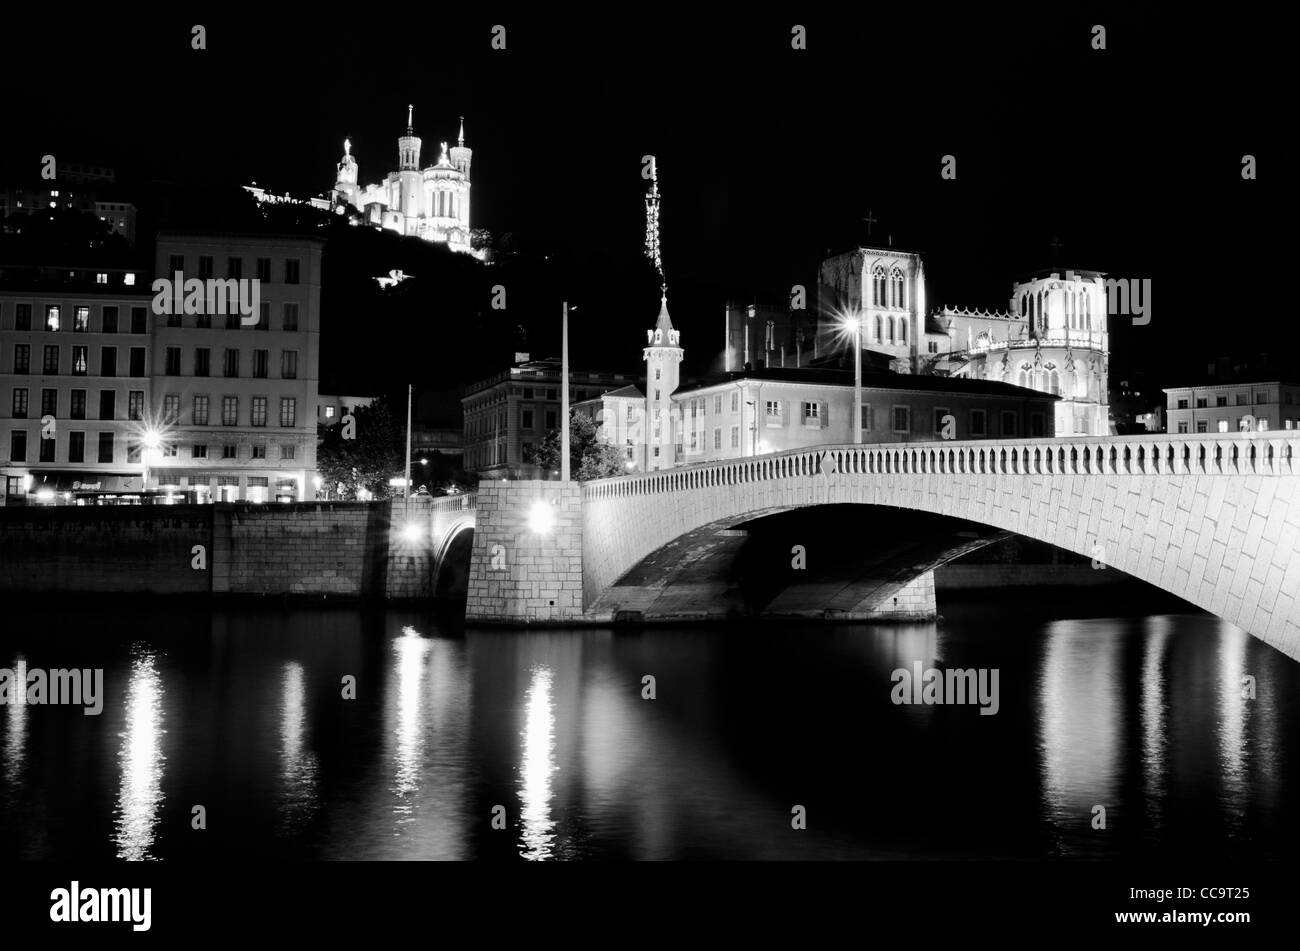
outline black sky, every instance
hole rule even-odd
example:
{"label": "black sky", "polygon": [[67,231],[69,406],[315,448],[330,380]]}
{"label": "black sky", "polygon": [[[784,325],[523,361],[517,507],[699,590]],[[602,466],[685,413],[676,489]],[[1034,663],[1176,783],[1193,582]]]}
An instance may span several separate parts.
{"label": "black sky", "polygon": [[[875,214],[871,240],[925,253],[930,303],[1005,308],[1014,278],[1052,263],[1154,280],[1152,324],[1113,327],[1115,365],[1164,374],[1218,353],[1285,348],[1285,226],[1290,220],[1290,103],[1281,81],[1290,57],[1280,25],[1242,17],[1172,17],[1160,8],[1045,7],[1028,14],[943,7],[881,8],[670,13],[642,5],[594,8],[587,14],[457,14],[449,6],[294,9],[288,20],[265,8],[143,7],[112,15],[18,14],[0,80],[6,92],[5,174],[27,178],[45,153],[113,164],[123,178],[261,184],[308,195],[329,188],[345,134],[351,137],[364,181],[376,181],[393,167],[409,101],[428,163],[463,113],[474,158],[474,224],[565,257],[571,275],[586,275],[587,333],[634,359],[658,302],[591,275],[616,274],[639,253],[643,230],[641,157],[655,154],[662,187],[664,256],[675,319],[684,331],[688,364],[702,370],[720,346],[722,301],[728,293],[782,296],[793,283],[813,284],[819,259],[867,240],[864,215]],[[1258,156],[1260,181],[1241,181],[1242,154]],[[940,180],[940,157],[957,156],[957,181]],[[790,49],[792,24],[807,26],[808,50]],[[1092,24],[1107,26],[1107,50],[1090,49]],[[207,50],[189,48],[193,23],[207,28]],[[492,26],[506,26],[507,50],[491,50]]]}

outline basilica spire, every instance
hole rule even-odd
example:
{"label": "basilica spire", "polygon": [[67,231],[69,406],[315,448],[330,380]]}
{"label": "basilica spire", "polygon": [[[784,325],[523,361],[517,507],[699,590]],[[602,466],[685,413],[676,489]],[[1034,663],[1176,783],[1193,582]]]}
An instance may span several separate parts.
{"label": "basilica spire", "polygon": [[407,135],[413,135],[413,104],[408,104],[408,122],[406,132]]}
{"label": "basilica spire", "polygon": [[464,147],[464,117],[460,115],[459,120],[460,124],[458,138],[458,147]]}

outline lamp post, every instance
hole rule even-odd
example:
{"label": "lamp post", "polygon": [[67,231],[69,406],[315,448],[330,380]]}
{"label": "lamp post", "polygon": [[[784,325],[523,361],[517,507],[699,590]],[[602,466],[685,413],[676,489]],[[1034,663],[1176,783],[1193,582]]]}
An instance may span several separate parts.
{"label": "lamp post", "polygon": [[854,443],[858,445],[862,444],[862,370],[861,366],[862,314],[860,310],[851,315],[844,318],[842,322],[845,329],[849,329],[853,332],[854,348],[855,387],[854,394]]}
{"label": "lamp post", "polygon": [[404,489],[405,517],[409,526],[410,520],[411,449],[412,398],[413,392],[413,385],[408,383],[408,406],[406,430],[405,479]]}
{"label": "lamp post", "polygon": [[142,449],[141,453],[142,467],[142,502],[148,487],[150,456],[161,446],[161,437],[155,430],[147,430],[142,437]]}
{"label": "lamp post", "polygon": [[568,320],[569,306],[567,300],[563,304],[562,329],[562,348],[561,415],[561,481],[565,483],[570,482],[570,433],[569,410],[569,361],[568,338]]}

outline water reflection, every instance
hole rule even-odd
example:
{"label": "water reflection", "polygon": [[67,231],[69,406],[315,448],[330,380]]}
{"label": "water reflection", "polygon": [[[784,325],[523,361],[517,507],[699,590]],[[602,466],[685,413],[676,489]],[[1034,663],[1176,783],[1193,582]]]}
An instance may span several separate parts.
{"label": "water reflection", "polygon": [[132,659],[125,704],[125,731],[120,735],[122,743],[119,755],[121,778],[117,803],[114,841],[117,847],[117,857],[131,861],[150,859],[160,807],[163,799],[161,787],[164,757],[161,747],[163,686],[157,667],[157,656],[148,648],[137,643],[131,650]]}
{"label": "water reflection", "polygon": [[424,662],[429,650],[429,642],[422,638],[414,628],[408,626],[403,629],[403,636],[394,640],[393,649],[397,657],[397,672],[395,776],[392,791],[396,797],[394,808],[399,826],[410,821],[414,813],[413,798],[419,787],[422,739],[421,716],[421,681],[424,670]]}
{"label": "water reflection", "polygon": [[1113,814],[1119,801],[1119,777],[1123,744],[1123,720],[1121,646],[1114,623],[1086,620],[1056,621],[1047,625],[1045,654],[1039,680],[1039,719],[1042,790],[1056,850],[1066,853],[1088,849],[1084,839],[1092,830],[1094,807],[1101,806]]}
{"label": "water reflection", "polygon": [[25,697],[27,674],[26,661],[20,657],[13,664],[14,679],[7,705],[5,740],[5,779],[7,785],[17,785],[24,764],[26,740],[26,710]]}
{"label": "water reflection", "polygon": [[284,831],[289,832],[310,819],[316,808],[317,763],[315,754],[306,747],[305,738],[307,715],[303,666],[296,661],[284,664],[283,698],[281,708],[281,769],[282,799],[281,808]]}
{"label": "water reflection", "polygon": [[1144,789],[1147,805],[1147,815],[1153,829],[1161,825],[1166,792],[1169,750],[1168,739],[1168,693],[1165,661],[1172,629],[1171,618],[1161,616],[1148,619],[1140,677],[1140,711],[1142,731],[1142,748],[1141,753]]}
{"label": "water reflection", "polygon": [[552,695],[553,673],[547,665],[535,665],[531,671],[531,681],[526,694],[523,746],[519,794],[522,801],[521,815],[523,847],[520,855],[531,860],[542,860],[553,857],[554,831],[555,823],[551,816],[552,774],[556,768],[554,760],[554,713]]}
{"label": "water reflection", "polygon": [[1218,697],[1219,713],[1217,728],[1223,809],[1228,826],[1234,833],[1240,829],[1242,816],[1240,805],[1247,787],[1246,742],[1247,724],[1251,701],[1247,699],[1245,680],[1249,634],[1232,625],[1223,622],[1220,632],[1218,655]]}

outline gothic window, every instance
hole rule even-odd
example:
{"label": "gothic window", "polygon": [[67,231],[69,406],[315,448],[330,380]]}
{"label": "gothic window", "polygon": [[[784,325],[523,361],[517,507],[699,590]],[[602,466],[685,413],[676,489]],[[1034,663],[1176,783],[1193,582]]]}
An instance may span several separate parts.
{"label": "gothic window", "polygon": [[873,303],[877,306],[885,306],[885,273],[884,268],[878,265],[873,272]]}
{"label": "gothic window", "polygon": [[907,343],[908,339],[907,324],[905,319],[900,318],[899,323],[899,341],[902,343]]}
{"label": "gothic window", "polygon": [[1052,370],[1050,374],[1049,392],[1054,395],[1060,395],[1060,377],[1058,371]]}
{"label": "gothic window", "polygon": [[1028,383],[1026,370],[1021,370],[1018,375],[1017,382],[1020,387],[1027,387]]}
{"label": "gothic window", "polygon": [[888,341],[891,343],[895,342],[895,322],[893,316],[888,316]]}
{"label": "gothic window", "polygon": [[875,339],[879,342],[883,342],[884,338],[884,323],[882,315],[877,314],[875,318]]}

